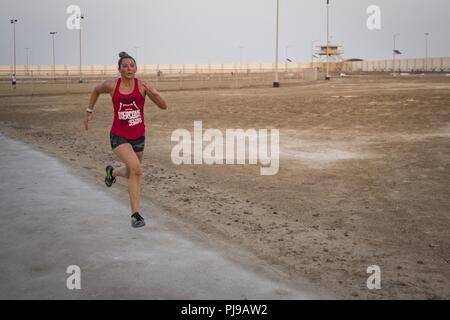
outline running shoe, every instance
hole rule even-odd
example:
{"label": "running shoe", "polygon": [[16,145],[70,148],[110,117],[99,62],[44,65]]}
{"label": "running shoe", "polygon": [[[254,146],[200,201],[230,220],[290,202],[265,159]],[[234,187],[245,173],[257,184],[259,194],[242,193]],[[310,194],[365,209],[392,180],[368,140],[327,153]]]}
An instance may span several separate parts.
{"label": "running shoe", "polygon": [[143,217],[137,212],[135,212],[131,217],[131,225],[133,228],[137,228],[145,226],[145,222]]}
{"label": "running shoe", "polygon": [[107,187],[111,187],[113,183],[117,182],[116,181],[116,178],[112,176],[112,173],[114,168],[110,165],[107,165],[105,171],[106,169],[105,182],[105,183]]}

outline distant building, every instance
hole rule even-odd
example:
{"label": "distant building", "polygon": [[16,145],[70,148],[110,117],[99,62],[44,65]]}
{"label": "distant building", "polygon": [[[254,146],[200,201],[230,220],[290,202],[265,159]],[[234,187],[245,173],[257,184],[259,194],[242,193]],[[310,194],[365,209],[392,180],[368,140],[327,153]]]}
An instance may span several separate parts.
{"label": "distant building", "polygon": [[315,53],[321,57],[321,62],[324,63],[327,61],[327,56],[329,57],[328,59],[330,63],[330,70],[333,72],[339,72],[343,71],[344,65],[344,60],[343,56],[344,52],[339,49],[343,46],[337,45],[333,45],[329,44],[331,45],[324,45],[318,46],[319,50]]}

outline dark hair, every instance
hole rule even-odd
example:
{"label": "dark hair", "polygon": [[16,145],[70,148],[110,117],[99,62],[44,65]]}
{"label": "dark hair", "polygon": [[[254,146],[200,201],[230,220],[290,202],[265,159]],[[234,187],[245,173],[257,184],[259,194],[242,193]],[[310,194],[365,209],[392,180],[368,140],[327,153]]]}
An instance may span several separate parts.
{"label": "dark hair", "polygon": [[119,55],[118,67],[120,68],[121,66],[122,60],[128,58],[133,60],[136,65],[137,65],[136,60],[127,53],[125,52],[120,52]]}

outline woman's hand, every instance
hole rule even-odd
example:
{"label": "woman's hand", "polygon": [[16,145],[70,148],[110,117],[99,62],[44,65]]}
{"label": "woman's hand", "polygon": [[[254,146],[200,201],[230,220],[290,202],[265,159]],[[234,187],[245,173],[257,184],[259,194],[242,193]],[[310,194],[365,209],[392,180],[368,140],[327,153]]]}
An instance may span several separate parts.
{"label": "woman's hand", "polygon": [[146,95],[148,95],[151,100],[161,109],[167,109],[167,105],[163,98],[160,95],[156,89],[144,80],[141,80],[141,82],[145,90]]}
{"label": "woman's hand", "polygon": [[114,91],[115,86],[115,82],[111,80],[106,80],[101,84],[96,86],[92,92],[90,98],[89,102],[89,106],[86,111],[84,121],[85,129],[87,132],[88,128],[89,122],[92,118],[92,112],[95,105],[100,95],[101,94],[105,93],[109,93],[111,94],[111,96]]}
{"label": "woman's hand", "polygon": [[93,113],[91,112],[86,111],[85,114],[84,123],[86,132],[88,130],[88,126],[89,122],[92,118]]}
{"label": "woman's hand", "polygon": [[149,96],[154,95],[154,96],[158,95],[158,93],[155,88],[154,88],[148,83],[144,80],[141,80],[142,84],[145,89],[145,91]]}

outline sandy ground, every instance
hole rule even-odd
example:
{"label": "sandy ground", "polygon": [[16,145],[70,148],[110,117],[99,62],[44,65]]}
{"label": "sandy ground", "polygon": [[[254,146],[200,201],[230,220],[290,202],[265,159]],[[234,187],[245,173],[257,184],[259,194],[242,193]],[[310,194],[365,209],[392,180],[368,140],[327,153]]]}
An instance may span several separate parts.
{"label": "sandy ground", "polygon": [[[410,77],[355,76],[326,82],[292,83],[275,90],[267,86],[239,89],[161,90],[169,105],[169,110],[163,112],[148,102],[146,108],[147,139],[143,167],[143,201],[150,201],[185,223],[186,227],[201,230],[210,241],[227,245],[237,245],[289,275],[294,282],[297,277],[303,277],[338,297],[354,299],[363,298],[400,298],[431,299],[450,298],[450,139],[450,78],[442,76]],[[69,85],[34,84],[31,92],[30,83],[13,91],[8,84],[0,86],[0,132],[38,146],[49,153],[66,160],[82,174],[96,175],[101,183],[105,163],[120,164],[110,149],[108,135],[113,115],[109,96],[101,97],[96,107],[91,130],[85,133],[82,122],[92,84]],[[173,165],[170,156],[174,144],[169,140],[174,129],[183,128],[193,132],[193,120],[203,120],[203,129],[216,128],[225,132],[225,128],[280,128],[280,170],[276,176],[260,176],[259,165]],[[366,268],[376,264],[381,268],[381,290],[368,290]],[[119,181],[114,187],[126,190],[126,181]]]}

